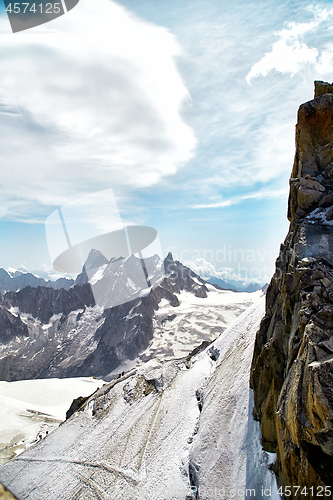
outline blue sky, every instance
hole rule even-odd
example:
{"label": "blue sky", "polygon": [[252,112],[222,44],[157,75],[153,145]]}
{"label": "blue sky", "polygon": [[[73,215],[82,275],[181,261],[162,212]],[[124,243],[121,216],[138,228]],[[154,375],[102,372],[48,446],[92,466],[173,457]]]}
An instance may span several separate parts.
{"label": "blue sky", "polygon": [[123,220],[154,227],[158,231],[164,255],[169,251],[205,276],[214,275],[225,277],[239,271],[251,281],[267,281],[273,271],[275,259],[288,228],[286,216],[289,178],[294,157],[294,134],[298,105],[313,98],[313,80],[331,81],[333,72],[333,2],[260,1],[138,0],[82,0],[71,12],[43,26],[13,35],[3,11],[0,17],[0,153],[2,203],[0,207],[0,266],[36,270],[50,270],[51,263],[46,242],[44,222],[52,211],[78,197],[112,187]]}

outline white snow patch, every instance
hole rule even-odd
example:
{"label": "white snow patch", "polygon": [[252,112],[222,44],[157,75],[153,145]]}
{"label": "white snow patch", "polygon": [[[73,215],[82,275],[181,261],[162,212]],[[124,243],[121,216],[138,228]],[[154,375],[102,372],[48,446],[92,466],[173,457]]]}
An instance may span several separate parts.
{"label": "white snow patch", "polygon": [[89,281],[89,282],[91,285],[95,285],[99,280],[103,278],[104,272],[107,266],[107,264],[101,265],[98,269]]}
{"label": "white snow patch", "polygon": [[11,307],[9,310],[9,311],[13,316],[18,317],[20,312],[18,307]]}
{"label": "white snow patch", "polygon": [[41,436],[45,437],[46,431],[51,432],[66,418],[66,412],[75,398],[92,394],[97,388],[102,386],[104,382],[93,378],[74,378],[70,379],[42,379],[11,382],[0,381],[0,464],[5,462],[10,458],[22,452]]}

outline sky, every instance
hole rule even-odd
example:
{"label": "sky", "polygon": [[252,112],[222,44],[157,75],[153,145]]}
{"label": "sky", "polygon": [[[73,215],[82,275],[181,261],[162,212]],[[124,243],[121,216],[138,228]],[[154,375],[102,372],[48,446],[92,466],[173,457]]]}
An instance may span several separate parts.
{"label": "sky", "polygon": [[[13,34],[4,9],[0,10],[0,267],[52,273],[52,263],[45,232],[45,222],[56,209],[88,195],[98,196],[103,202],[104,193],[112,189],[122,223],[149,226],[157,229],[164,256],[169,252],[204,277],[214,276],[263,283],[270,279],[279,250],[288,230],[287,212],[288,182],[294,158],[295,127],[299,105],[313,98],[313,80],[333,81],[333,1],[291,1],[200,0],[80,0],[77,6],[65,15],[41,26]],[[103,232],[103,224],[99,222],[98,231]]]}

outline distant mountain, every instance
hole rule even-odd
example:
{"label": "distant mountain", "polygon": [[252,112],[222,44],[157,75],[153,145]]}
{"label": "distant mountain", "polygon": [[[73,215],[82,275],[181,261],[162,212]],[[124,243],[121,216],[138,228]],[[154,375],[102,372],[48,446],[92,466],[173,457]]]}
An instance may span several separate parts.
{"label": "distant mountain", "polygon": [[259,284],[261,285],[255,283],[251,283],[246,287],[245,291],[248,292],[252,292],[260,290],[263,288],[263,285]]}
{"label": "distant mountain", "polygon": [[248,284],[240,281],[230,280],[226,281],[222,279],[216,277],[212,277],[207,280],[207,281],[212,284],[217,285],[222,289],[238,291],[239,292],[252,292],[256,291],[261,290],[263,286],[262,284],[252,283]]}
{"label": "distant mountain", "polygon": [[156,255],[142,260],[132,255],[126,258],[122,258],[107,260],[101,252],[93,248],[89,254],[87,260],[84,265],[82,273],[76,279],[75,284],[78,285],[89,283],[95,298],[96,305],[103,307],[104,309],[116,306],[135,299],[147,294],[150,286],[156,286],[164,279],[165,275],[163,261]]}
{"label": "distant mountain", "polygon": [[220,289],[231,290],[237,291],[235,287],[234,287],[229,283],[227,282],[222,279],[216,277],[212,277],[207,280],[210,284],[217,285]]}
{"label": "distant mountain", "polygon": [[74,280],[69,279],[65,278],[60,278],[56,281],[46,280],[42,278],[38,277],[31,273],[25,273],[20,271],[16,271],[12,273],[8,273],[4,268],[0,268],[0,293],[11,291],[17,291],[22,289],[27,286],[31,287],[36,288],[40,286],[57,289],[61,289],[62,288],[67,290],[74,284]]}

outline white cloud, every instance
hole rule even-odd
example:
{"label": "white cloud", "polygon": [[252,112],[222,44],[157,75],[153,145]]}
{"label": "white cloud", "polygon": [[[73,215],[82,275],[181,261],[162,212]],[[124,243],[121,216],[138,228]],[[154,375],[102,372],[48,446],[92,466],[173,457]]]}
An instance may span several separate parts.
{"label": "white cloud", "polygon": [[317,61],[316,68],[318,74],[324,75],[329,74],[330,76],[332,75],[333,59],[333,44],[331,43],[327,45],[326,50],[323,50],[320,56]]}
{"label": "white cloud", "polygon": [[[235,264],[235,269],[227,267],[220,267],[217,271],[213,264],[200,257],[195,257],[191,260],[185,261],[184,264],[191,269],[197,274],[207,280],[212,277],[218,278],[228,282],[230,281],[237,282],[245,286],[251,283],[257,283],[261,284],[264,282],[270,282],[270,277],[262,273],[258,276],[258,272],[254,276],[251,272],[251,269],[245,270],[243,267],[243,272],[241,273],[237,270],[237,266]],[[244,270],[246,272],[244,275]]]}
{"label": "white cloud", "polygon": [[192,208],[197,209],[218,208],[222,208],[241,203],[242,201],[250,199],[258,199],[260,200],[266,198],[275,199],[273,198],[287,197],[289,191],[287,187],[282,189],[271,189],[265,188],[253,193],[236,196],[226,200],[222,200],[217,202],[194,205]]}
{"label": "white cloud", "polygon": [[200,276],[207,278],[212,277],[216,277],[217,276],[215,268],[213,264],[200,257],[195,257],[191,260],[188,260],[184,262],[184,264]]}
{"label": "white cloud", "polygon": [[258,62],[253,65],[246,78],[249,85],[253,79],[259,76],[267,77],[268,73],[274,70],[283,74],[289,73],[293,76],[307,66],[314,65],[316,69],[319,73],[326,73],[329,68],[329,64],[333,56],[331,51],[324,50],[321,56],[316,47],[310,47],[303,41],[306,36],[320,29],[322,24],[332,16],[332,12],[325,9],[321,10],[317,9],[314,13],[316,21],[301,23],[288,22],[288,28],[275,33],[275,35],[279,37],[278,41],[274,43],[271,51],[266,53]]}
{"label": "white cloud", "polygon": [[16,34],[4,34],[4,29],[8,28],[6,18],[0,18],[1,39],[0,56],[0,141],[2,173],[0,182],[3,193],[1,215],[30,215],[38,206],[60,205],[82,194],[110,187],[123,189],[152,186],[165,176],[172,175],[191,158],[196,143],[192,129],[182,121],[179,111],[181,105],[189,96],[175,65],[174,59],[181,51],[174,38],[166,29],[149,24],[133,17],[123,8],[110,0],[82,0],[73,11],[42,27]]}

